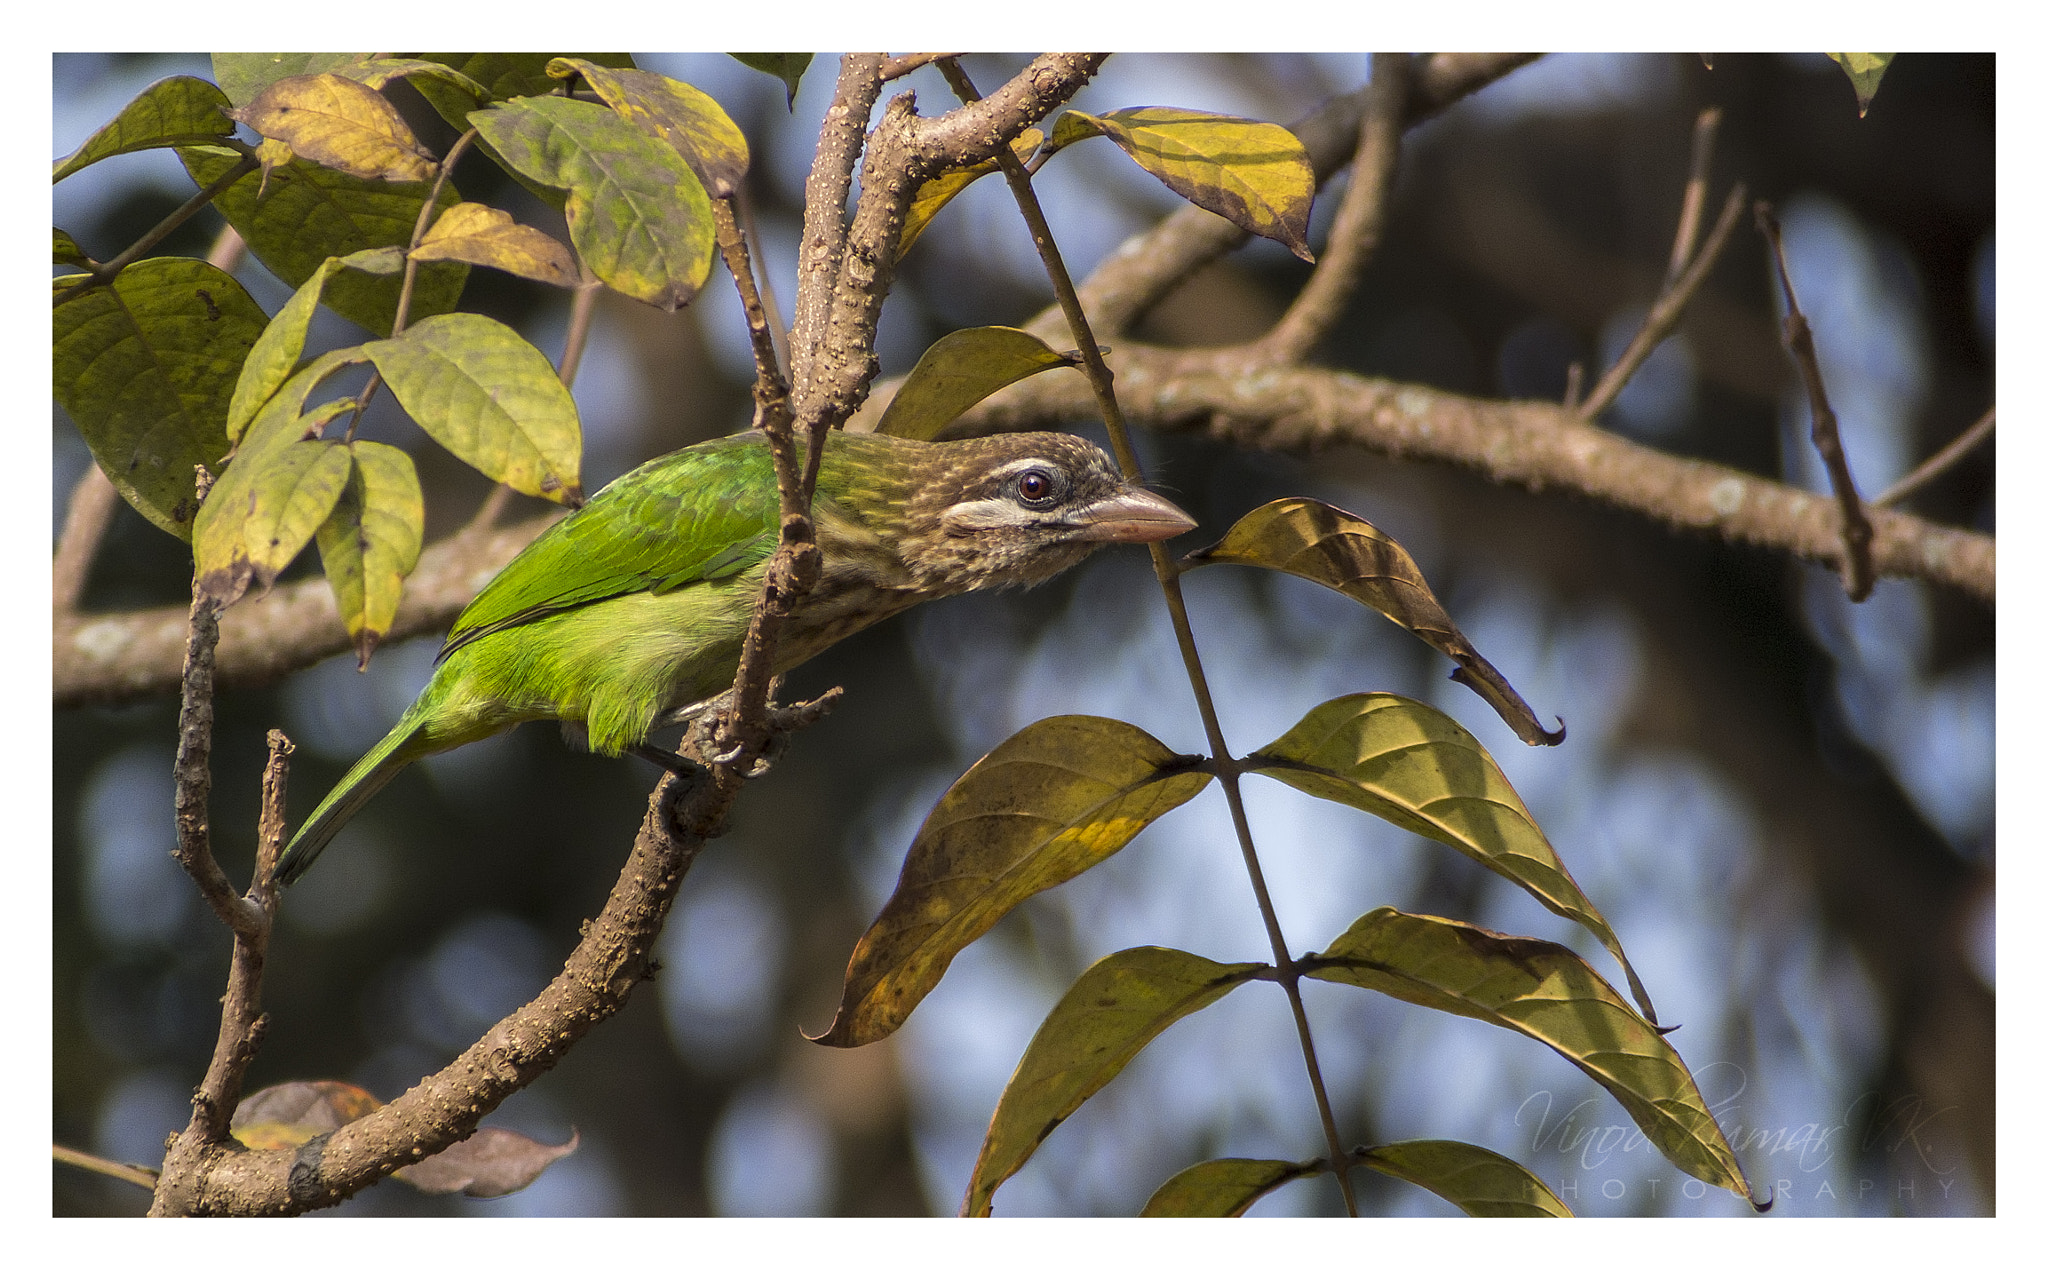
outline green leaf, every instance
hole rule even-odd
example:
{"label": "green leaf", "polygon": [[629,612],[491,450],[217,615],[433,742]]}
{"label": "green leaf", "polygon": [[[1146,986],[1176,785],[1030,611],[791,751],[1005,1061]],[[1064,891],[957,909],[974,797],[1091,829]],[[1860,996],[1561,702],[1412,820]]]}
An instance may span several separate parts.
{"label": "green leaf", "polygon": [[749,67],[781,80],[786,87],[787,103],[791,111],[801,77],[814,55],[810,53],[733,53],[729,55]]}
{"label": "green leaf", "polygon": [[265,87],[248,105],[231,112],[234,118],[266,137],[286,142],[298,157],[365,180],[415,182],[431,180],[439,170],[436,160],[419,143],[400,114],[379,92],[355,80],[338,74],[326,73],[284,78]]}
{"label": "green leaf", "polygon": [[315,438],[238,455],[224,479],[209,496],[198,520],[194,537],[195,566],[200,575],[200,586],[224,607],[240,597],[251,583],[266,590],[309,542],[332,511],[349,481],[352,463],[348,447],[340,442]]}
{"label": "green leaf", "polygon": [[1040,1143],[1087,1099],[1113,1079],[1147,1044],[1174,1022],[1209,1005],[1267,968],[1261,963],[1220,964],[1179,950],[1143,946],[1109,955],[1084,972],[1040,1026],[999,1100],[974,1170],[962,1212],[968,1216],[987,1216],[995,1189],[1028,1161]]}
{"label": "green leaf", "polygon": [[927,441],[984,398],[1017,381],[1056,367],[1073,365],[1073,360],[1025,331],[1001,325],[958,330],[942,337],[926,350],[882,415],[875,432]]}
{"label": "green leaf", "polygon": [[[925,228],[943,207],[975,181],[1000,169],[999,163],[992,158],[980,163],[948,170],[926,181],[920,188],[907,212],[898,248],[899,258],[908,251]],[[1022,161],[1028,161],[1044,141],[1044,134],[1037,127],[1025,130],[1012,144],[1013,153]]]}
{"label": "green leaf", "polygon": [[494,481],[572,507],[580,504],[581,431],[575,403],[544,355],[504,324],[475,313],[438,315],[412,326],[397,337],[364,345],[359,353],[371,360],[412,418],[440,444]]}
{"label": "green leaf", "polygon": [[105,158],[146,149],[210,142],[234,134],[234,123],[223,113],[229,105],[228,99],[216,85],[192,76],[174,76],[151,84],[67,158],[54,164],[53,183]]}
{"label": "green leaf", "polygon": [[341,263],[337,257],[325,260],[268,323],[243,363],[228,410],[225,427],[228,442],[236,442],[260,409],[297,369],[309,326],[326,281]]}
{"label": "green leaf", "polygon": [[[223,426],[240,369],[264,328],[264,313],[231,276],[202,261],[170,256],[137,260],[108,286],[98,287],[52,310],[53,393],[120,494],[150,521],[182,539],[190,539],[196,506],[195,465],[215,468],[229,447]],[[54,280],[57,292],[78,282],[80,275]]]}
{"label": "green leaf", "polygon": [[90,258],[69,234],[61,229],[53,227],[53,264],[89,268],[93,263]]}
{"label": "green leaf", "polygon": [[1116,853],[1149,823],[1190,799],[1211,779],[1143,731],[1122,721],[1086,716],[1057,716],[1038,721],[1003,742],[960,778],[932,809],[908,852],[895,892],[852,954],[838,1011],[827,1033],[813,1039],[831,1046],[859,1046],[892,1033],[937,984],[953,957],[1029,896],[1064,882]]}
{"label": "green leaf", "polygon": [[671,312],[694,296],[709,274],[714,238],[708,194],[676,149],[654,139],[603,106],[560,98],[525,98],[473,113],[471,121],[507,163],[530,180],[568,191],[566,212],[573,244],[594,274],[616,290]]}
{"label": "green leaf", "polygon": [[1828,57],[1832,59],[1841,67],[1852,83],[1859,107],[1859,117],[1865,116],[1885,73],[1896,53],[1827,53]]}
{"label": "green leaf", "polygon": [[1566,738],[1562,724],[1554,734],[1543,729],[1535,714],[1507,680],[1469,642],[1437,600],[1412,557],[1400,544],[1361,518],[1326,503],[1306,498],[1286,498],[1266,504],[1243,516],[1218,543],[1187,557],[1190,566],[1219,562],[1249,565],[1289,573],[1326,586],[1378,611],[1457,662],[1452,678],[1477,692],[1527,744],[1556,746]]}
{"label": "green leaf", "polygon": [[566,79],[579,74],[616,113],[652,137],[676,148],[713,198],[737,195],[751,160],[744,135],[714,99],[692,86],[652,72],[610,69],[581,58],[558,58],[549,63],[549,74]]}
{"label": "green leaf", "polygon": [[373,58],[353,65],[331,68],[333,73],[355,80],[370,88],[380,90],[395,80],[430,80],[454,90],[468,103],[458,117],[489,99],[489,92],[474,80],[452,67],[438,62],[409,58]]}
{"label": "green leaf", "polygon": [[1573,1217],[1572,1212],[1538,1177],[1513,1160],[1482,1147],[1450,1140],[1414,1140],[1370,1148],[1356,1155],[1359,1161],[1379,1172],[1422,1186],[1475,1217]]}
{"label": "green leaf", "polygon": [[1201,1162],[1177,1173],[1152,1194],[1139,1216],[1144,1217],[1238,1217],[1247,1211],[1254,1202],[1285,1183],[1324,1172],[1321,1161],[1303,1163],[1242,1158],[1222,1158]]}
{"label": "green leaf", "polygon": [[339,71],[361,64],[372,57],[370,53],[215,53],[211,58],[215,81],[233,104],[239,106],[250,102],[268,85],[289,77]]}
{"label": "green leaf", "polygon": [[1654,1145],[1675,1165],[1701,1180],[1754,1199],[1735,1157],[1678,1053],[1575,953],[1551,942],[1506,936],[1452,920],[1381,908],[1366,914],[1322,954],[1301,960],[1312,977],[1375,990],[1405,1001],[1480,1020],[1524,1034],[1551,1047],[1611,1092]]}
{"label": "green leaf", "polygon": [[1300,141],[1283,126],[1228,116],[1164,107],[1144,107],[1113,111],[1099,116],[1069,109],[1055,126],[1054,143],[1062,147],[1090,131],[1109,137],[1145,169],[1186,199],[1228,220],[1245,231],[1284,243],[1298,258],[1314,263],[1305,238],[1315,186],[1313,168]]}
{"label": "green leaf", "polygon": [[1419,702],[1386,692],[1339,697],[1315,707],[1282,737],[1246,759],[1252,769],[1315,796],[1352,806],[1452,847],[1524,889],[1554,912],[1578,923],[1596,936],[1622,967],[1642,1011],[1654,1024],[1656,1012],[1614,932],[1576,883],[1498,766],[1475,738],[1447,715]]}
{"label": "green leaf", "polygon": [[419,261],[454,260],[493,268],[550,285],[569,288],[578,284],[578,270],[569,250],[557,240],[535,228],[516,223],[509,214],[484,204],[460,203],[442,213],[410,255]]}
{"label": "green leaf", "polygon": [[[428,189],[427,183],[369,181],[296,158],[269,173],[267,185],[253,172],[231,185],[215,203],[262,263],[294,289],[306,283],[327,259],[381,247],[407,247]],[[403,279],[395,274],[380,276],[349,273],[331,277],[322,297],[331,309],[375,333],[390,332]],[[412,321],[452,310],[459,299],[469,267],[445,261],[419,269],[408,315]],[[220,147],[187,147],[178,151],[193,179],[203,186],[226,174],[240,156]],[[462,201],[451,181],[443,187],[437,207],[444,209]]]}
{"label": "green leaf", "polygon": [[316,535],[323,567],[362,668],[394,623],[403,582],[418,563],[424,532],[424,501],[412,459],[402,450],[379,443],[359,440],[349,443],[354,462],[348,485]]}

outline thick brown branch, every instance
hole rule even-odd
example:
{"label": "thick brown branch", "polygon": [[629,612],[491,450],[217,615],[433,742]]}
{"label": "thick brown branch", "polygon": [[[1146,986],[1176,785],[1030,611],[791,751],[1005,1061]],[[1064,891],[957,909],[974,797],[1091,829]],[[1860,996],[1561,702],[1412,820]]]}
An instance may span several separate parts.
{"label": "thick brown branch", "polygon": [[789,381],[800,409],[811,395],[815,361],[827,347],[825,335],[839,278],[847,231],[846,208],[854,171],[863,147],[867,123],[880,92],[883,57],[879,54],[848,54],[843,58],[835,96],[822,122],[818,146],[806,183],[803,237],[799,249],[798,278],[790,346]]}

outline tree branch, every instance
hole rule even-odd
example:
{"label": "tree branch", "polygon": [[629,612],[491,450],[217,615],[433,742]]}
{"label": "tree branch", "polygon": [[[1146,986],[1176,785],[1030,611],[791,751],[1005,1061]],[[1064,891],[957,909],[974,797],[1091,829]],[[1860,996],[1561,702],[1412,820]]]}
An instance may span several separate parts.
{"label": "tree branch", "polygon": [[1990,409],[1966,431],[1870,502],[1872,507],[1890,507],[1916,493],[1951,468],[1977,446],[1989,438],[1995,429],[1995,407]]}

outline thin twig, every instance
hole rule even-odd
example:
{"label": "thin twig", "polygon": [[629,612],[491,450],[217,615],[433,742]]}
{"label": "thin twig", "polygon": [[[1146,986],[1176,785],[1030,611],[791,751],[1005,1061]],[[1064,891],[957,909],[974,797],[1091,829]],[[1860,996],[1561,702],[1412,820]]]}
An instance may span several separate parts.
{"label": "thin twig", "polygon": [[1696,121],[1692,147],[1690,173],[1683,197],[1665,284],[1666,291],[1675,284],[1691,261],[1698,234],[1710,172],[1715,139],[1722,116],[1720,107],[1709,107],[1702,110]]}
{"label": "thin twig", "polygon": [[67,510],[66,521],[53,558],[53,609],[59,616],[75,612],[83,595],[88,574],[118,501],[118,492],[96,461],[90,463],[74,487]]}
{"label": "thin twig", "polygon": [[1995,407],[1987,410],[1977,422],[1931,457],[1870,502],[1873,507],[1889,507],[1914,494],[1950,469],[1975,448],[1991,436],[1995,427]]}
{"label": "thin twig", "polygon": [[1755,212],[1758,228],[1770,242],[1787,310],[1782,329],[1785,344],[1799,370],[1809,398],[1812,442],[1825,463],[1839,506],[1844,549],[1842,567],[1845,591],[1851,602],[1860,602],[1870,594],[1875,578],[1871,555],[1872,527],[1861,504],[1841,441],[1837,421],[1827,397],[1810,328],[1797,303],[1784,254],[1780,226],[1769,204],[1759,200]]}
{"label": "thin twig", "polygon": [[54,296],[53,307],[61,306],[94,289],[112,282],[119,273],[181,226],[201,209],[259,165],[253,155],[246,155],[221,177],[200,190],[114,259],[97,267],[86,278]]}
{"label": "thin twig", "polygon": [[1568,367],[1562,405],[1568,411],[1577,412],[1583,391],[1584,363],[1578,360],[1573,360]]}
{"label": "thin twig", "polygon": [[885,83],[900,78],[936,61],[957,57],[962,54],[950,52],[905,54],[890,58],[882,65],[881,78]]}
{"label": "thin twig", "polygon": [[234,274],[247,254],[247,244],[232,224],[224,224],[206,258],[207,263],[227,273]]}
{"label": "thin twig", "polygon": [[756,281],[772,341],[775,347],[777,364],[786,369],[789,365],[789,332],[783,321],[773,281],[773,272],[769,265],[767,247],[757,227],[748,181],[742,180],[736,195],[740,224],[746,241],[754,245]]}
{"label": "thin twig", "polygon": [[1678,323],[1688,305],[1730,239],[1746,199],[1746,189],[1739,183],[1730,193],[1704,247],[1689,264],[1677,282],[1658,297],[1635,337],[1578,408],[1583,418],[1594,419],[1613,403],[1635,372]]}
{"label": "thin twig", "polygon": [[[1268,934],[1279,978],[1293,1012],[1308,1077],[1333,1161],[1345,1157],[1299,990],[1299,974],[1290,955],[1253,843],[1239,785],[1240,770],[1226,743],[1194,640],[1174,561],[1161,543],[1151,543],[1149,553],[1171,617],[1185,669],[1198,706],[1257,903]],[[994,152],[1025,220],[1083,359],[1083,368],[1110,435],[1119,465],[1127,481],[1142,481],[1142,472],[1117,400],[1112,377],[1023,165],[1006,144]],[[955,93],[968,103],[980,96],[956,60],[939,63]],[[1359,1212],[1348,1170],[1335,1171],[1347,1212],[1355,1218]]]}
{"label": "thin twig", "polygon": [[120,1163],[59,1144],[52,1144],[52,1154],[55,1161],[154,1191],[159,1177],[158,1171],[143,1166]]}

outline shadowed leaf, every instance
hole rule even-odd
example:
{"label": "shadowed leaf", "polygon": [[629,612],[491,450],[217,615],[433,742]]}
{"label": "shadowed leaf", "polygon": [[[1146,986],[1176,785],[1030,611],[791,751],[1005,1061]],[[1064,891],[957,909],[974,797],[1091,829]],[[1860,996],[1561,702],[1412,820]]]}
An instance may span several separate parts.
{"label": "shadowed leaf", "polygon": [[66,265],[78,267],[89,267],[92,263],[89,257],[69,234],[61,229],[53,227],[53,264]]}
{"label": "shadowed leaf", "polygon": [[594,274],[618,291],[668,311],[692,299],[707,277],[714,250],[709,199],[702,184],[678,152],[597,104],[553,97],[526,98],[472,113],[471,122],[511,167],[537,183],[567,191],[566,212],[573,244]]}
{"label": "shadowed leaf", "polygon": [[249,104],[230,113],[261,135],[288,143],[296,156],[362,179],[407,182],[429,181],[437,171],[437,162],[422,147],[396,109],[377,91],[354,79],[331,73],[282,78],[266,86]]}
{"label": "shadowed leaf", "polygon": [[1266,968],[1260,963],[1221,964],[1178,950],[1145,946],[1111,954],[1085,971],[1040,1026],[1000,1098],[974,1169],[962,1211],[967,1216],[987,1216],[995,1189],[1028,1161],[1039,1144],[1086,1100],[1116,1076],[1147,1044],[1174,1022],[1209,1005]]}
{"label": "shadowed leaf", "polygon": [[550,285],[573,288],[578,282],[577,266],[568,250],[557,240],[535,228],[517,223],[509,214],[484,204],[460,203],[443,212],[410,255],[419,261],[452,260],[490,267]]}
{"label": "shadowed leaf", "polygon": [[404,451],[380,443],[358,440],[348,443],[355,462],[342,495],[316,534],[323,568],[362,668],[394,621],[404,581],[418,563],[424,532],[424,502],[413,462]]}
{"label": "shadowed leaf", "polygon": [[787,103],[791,111],[801,77],[814,56],[812,53],[733,53],[728,55],[749,67],[781,80],[786,87]]}
{"label": "shadowed leaf", "polygon": [[675,147],[713,198],[737,195],[749,165],[749,150],[743,133],[714,99],[692,86],[649,71],[610,69],[581,58],[557,58],[548,64],[549,74],[564,78],[580,75],[617,114],[654,138]]}
{"label": "shadowed leaf", "polygon": [[[560,82],[548,74],[547,67],[556,57],[572,57],[610,68],[631,68],[634,64],[628,53],[541,53],[420,53],[420,59],[448,66],[483,91],[485,101],[501,101],[519,97],[547,95],[557,90]],[[461,100],[447,92],[449,86],[424,77],[415,86],[458,131],[469,127],[466,116],[476,103],[454,110]]]}
{"label": "shadowed leaf", "polygon": [[1219,562],[1249,565],[1288,573],[1324,585],[1378,611],[1450,657],[1459,667],[1451,677],[1478,693],[1530,745],[1555,745],[1565,740],[1562,725],[1554,734],[1543,729],[1533,711],[1500,673],[1472,646],[1437,600],[1412,557],[1401,545],[1358,516],[1317,500],[1296,497],[1267,503],[1242,517],[1215,546],[1190,554],[1189,565]]}
{"label": "shadowed leaf", "polygon": [[239,106],[251,102],[267,85],[290,77],[342,71],[371,59],[370,53],[215,53],[210,56],[215,81],[233,104]]}
{"label": "shadowed leaf", "polygon": [[1253,234],[1281,242],[1302,260],[1314,263],[1305,238],[1315,186],[1313,170],[1305,150],[1294,134],[1282,126],[1235,117],[1166,107],[1143,107],[1113,111],[1099,116],[1075,110],[1066,111],[1055,126],[1054,143],[1061,147],[1092,133],[1110,137],[1138,163],[1181,196]]}
{"label": "shadowed leaf", "polygon": [[1377,1171],[1423,1187],[1475,1217],[1573,1217],[1572,1213],[1538,1177],[1511,1159],[1481,1147],[1451,1140],[1412,1140],[1368,1149],[1356,1154],[1359,1161]]}
{"label": "shadowed leaf", "polygon": [[[189,540],[196,501],[195,464],[216,468],[230,445],[223,428],[240,369],[264,328],[264,313],[231,276],[202,261],[173,257],[138,260],[114,280],[52,310],[53,393],[122,497],[159,528]],[[81,280],[81,275],[52,280],[58,293]]]}
{"label": "shadowed leaf", "polygon": [[489,93],[483,86],[454,68],[439,62],[410,58],[373,58],[352,65],[330,68],[332,72],[357,81],[372,89],[380,90],[395,80],[430,80],[455,91],[469,101],[469,110],[489,99]]}
{"label": "shadowed leaf", "polygon": [[1375,990],[1416,1004],[1481,1020],[1521,1033],[1550,1046],[1611,1092],[1652,1143],[1673,1163],[1695,1177],[1748,1198],[1752,1195],[1738,1163],[1677,1051],[1574,952],[1550,942],[1505,936],[1463,923],[1383,908],[1367,913],[1322,954],[1302,960],[1312,977]]}
{"label": "shadowed leaf", "polygon": [[[486,1126],[426,1160],[397,1169],[392,1176],[430,1195],[461,1193],[480,1198],[497,1197],[521,1190],[535,1180],[552,1162],[576,1150],[581,1135],[560,1146],[544,1145],[518,1133]],[[361,1087],[334,1081],[290,1082],[260,1090],[246,1097],[237,1108],[231,1127],[234,1137],[251,1150],[293,1149],[385,1106]]]}
{"label": "shadowed leaf", "polygon": [[1242,1158],[1222,1158],[1201,1162],[1177,1173],[1151,1195],[1139,1217],[1234,1217],[1243,1215],[1257,1200],[1291,1180],[1322,1173],[1321,1161],[1304,1163]]}
{"label": "shadowed leaf", "polygon": [[1832,59],[1841,67],[1852,83],[1859,107],[1859,117],[1865,116],[1883,77],[1896,53],[1827,53],[1828,57]]}
{"label": "shadowed leaf", "polygon": [[575,403],[544,355],[507,326],[479,314],[458,313],[426,319],[396,337],[363,345],[359,353],[373,362],[408,413],[435,440],[495,482],[573,507],[580,504],[581,431]]}
{"label": "shadowed leaf", "polygon": [[[943,207],[975,181],[1000,169],[999,163],[993,158],[977,164],[949,170],[924,182],[907,211],[898,249],[899,258],[908,251],[925,228]],[[1019,161],[1028,161],[1044,141],[1044,134],[1037,127],[1025,130],[1011,145]]]}
{"label": "shadowed leaf", "polygon": [[954,331],[934,342],[924,353],[875,426],[875,432],[927,441],[973,406],[999,389],[1046,370],[1073,364],[1070,359],[1028,332],[1009,327],[989,326]]}
{"label": "shadowed leaf", "polygon": [[174,76],[151,84],[69,156],[53,165],[53,183],[108,157],[154,148],[205,143],[233,135],[235,127],[226,114],[229,98],[213,84],[193,76]]}
{"label": "shadowed leaf", "polygon": [[[231,185],[214,203],[261,262],[292,288],[303,286],[330,256],[345,256],[374,248],[407,246],[429,187],[425,183],[369,181],[296,158],[268,173],[267,184],[254,172]],[[376,334],[390,332],[403,279],[396,274],[378,275],[350,271],[331,278],[321,297],[330,308]],[[457,262],[439,262],[419,269],[409,311],[411,321],[452,310],[459,299],[469,267]],[[233,151],[218,147],[186,147],[177,151],[194,179],[203,186],[222,176],[240,159]],[[437,206],[444,209],[462,201],[451,182],[444,186]]]}
{"label": "shadowed leaf", "polygon": [[1146,825],[1191,798],[1211,780],[1143,731],[1121,721],[1085,716],[1059,716],[1038,721],[1003,742],[960,778],[930,812],[908,852],[895,892],[852,954],[838,1011],[828,1031],[812,1040],[835,1046],[860,1046],[892,1033],[937,984],[953,957],[1023,900],[1079,874],[1117,852]]}
{"label": "shadowed leaf", "polygon": [[1419,702],[1386,692],[1344,696],[1318,705],[1282,737],[1246,759],[1248,767],[1313,795],[1352,806],[1452,847],[1524,889],[1553,911],[1578,923],[1594,934],[1622,966],[1638,1004],[1653,1023],[1657,1016],[1615,933],[1576,883],[1500,769],[1476,739],[1447,715]]}

